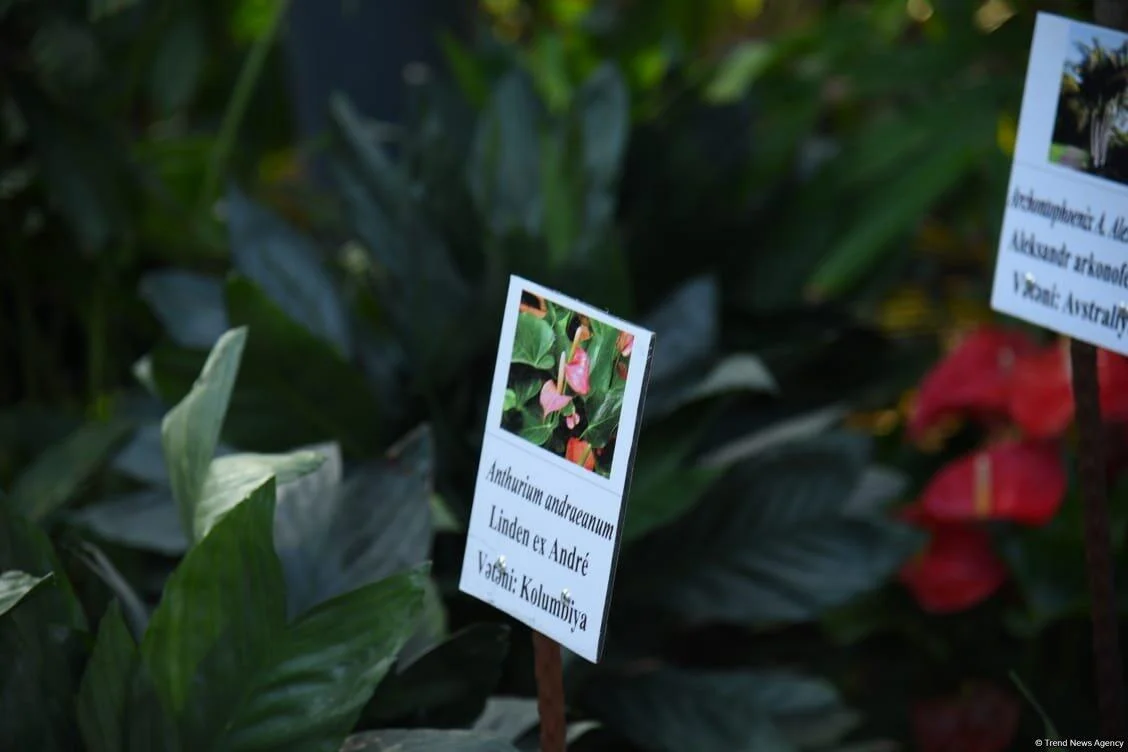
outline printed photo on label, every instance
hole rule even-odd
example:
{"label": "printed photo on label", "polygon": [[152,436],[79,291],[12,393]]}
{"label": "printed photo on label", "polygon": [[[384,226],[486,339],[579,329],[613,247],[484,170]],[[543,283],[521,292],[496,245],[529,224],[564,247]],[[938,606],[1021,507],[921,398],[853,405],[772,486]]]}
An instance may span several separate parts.
{"label": "printed photo on label", "polygon": [[1128,78],[1124,64],[1128,59],[1128,35],[1086,24],[1074,23],[1071,27],[1064,55],[1056,114],[1048,156],[1050,162],[1121,184],[1128,184]]}
{"label": "printed photo on label", "polygon": [[529,291],[522,291],[503,404],[502,427],[540,448],[605,478],[610,477],[626,386],[630,370],[634,336],[595,317],[584,315],[548,298]]}

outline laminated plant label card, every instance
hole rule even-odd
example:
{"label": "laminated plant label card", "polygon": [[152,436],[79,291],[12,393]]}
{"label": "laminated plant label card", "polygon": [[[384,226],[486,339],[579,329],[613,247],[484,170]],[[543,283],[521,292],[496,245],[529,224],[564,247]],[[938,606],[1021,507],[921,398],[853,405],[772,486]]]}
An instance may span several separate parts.
{"label": "laminated plant label card", "polygon": [[1128,353],[1128,141],[1128,35],[1041,12],[1036,19],[993,285],[993,309],[1112,351]]}
{"label": "laminated plant label card", "polygon": [[511,277],[491,392],[460,584],[461,591],[490,603],[590,661],[597,662],[602,652],[607,616],[649,366],[653,334],[574,299],[519,278]]}

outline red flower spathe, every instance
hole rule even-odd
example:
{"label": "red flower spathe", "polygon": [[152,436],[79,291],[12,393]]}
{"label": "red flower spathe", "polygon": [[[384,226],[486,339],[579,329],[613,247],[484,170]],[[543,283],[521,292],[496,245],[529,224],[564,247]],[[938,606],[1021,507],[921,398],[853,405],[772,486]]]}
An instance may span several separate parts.
{"label": "red flower spathe", "polygon": [[567,461],[580,465],[589,470],[593,470],[595,466],[595,455],[589,442],[573,437],[568,439],[566,447],[565,457]]}
{"label": "red flower spathe", "polygon": [[[926,548],[902,568],[899,577],[923,610],[932,613],[952,613],[964,610],[982,602],[998,590],[1008,577],[1005,566],[993,550],[990,537],[985,530],[968,523],[944,523],[926,522],[933,535]],[[924,520],[919,510],[913,510],[906,517]]]}
{"label": "red flower spathe", "polygon": [[1002,752],[1010,747],[1018,728],[1021,708],[1016,697],[993,685],[975,682],[969,684],[958,694],[930,699],[916,704],[912,712],[912,725],[915,748],[919,752]]}
{"label": "red flower spathe", "polygon": [[1030,525],[1043,525],[1051,520],[1063,502],[1067,487],[1067,475],[1059,450],[1051,444],[1027,440],[1001,443],[960,458],[941,469],[928,484],[921,497],[920,505],[923,512],[929,519],[939,522],[963,522],[979,520],[1004,520]]}

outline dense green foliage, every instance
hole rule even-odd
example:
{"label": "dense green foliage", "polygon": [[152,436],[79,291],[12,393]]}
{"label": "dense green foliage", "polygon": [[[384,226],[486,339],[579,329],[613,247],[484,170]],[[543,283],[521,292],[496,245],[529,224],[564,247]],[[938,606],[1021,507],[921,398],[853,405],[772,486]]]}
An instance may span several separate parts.
{"label": "dense green foliage", "polygon": [[[989,32],[974,23],[980,2],[938,1],[925,22],[906,16],[904,2],[801,4],[800,19],[762,17],[768,33],[715,50],[716,33],[742,24],[729,2],[599,3],[583,14],[566,2],[492,19],[501,30],[472,44],[445,37],[450,73],[411,80],[411,115],[387,145],[344,97],[333,97],[323,151],[333,179],[328,188],[274,178],[284,91],[274,77],[274,16],[254,3],[97,3],[91,18],[81,2],[0,3],[0,38],[21,44],[63,24],[74,33],[4,79],[3,99],[27,127],[4,126],[6,164],[33,166],[0,202],[12,252],[0,262],[2,397],[12,402],[0,419],[0,749],[473,750],[536,749],[529,630],[456,590],[507,276],[515,272],[650,327],[657,337],[604,662],[567,661],[571,749],[834,750],[875,738],[908,739],[909,702],[979,675],[1001,681],[1015,668],[1065,730],[1092,722],[1084,676],[1048,697],[1055,640],[1074,646],[1085,629],[1081,581],[1079,520],[1067,515],[1028,535],[1002,530],[1019,585],[1008,601],[947,618],[924,616],[891,580],[922,540],[889,512],[976,435],[960,434],[944,455],[921,455],[892,436],[875,439],[843,427],[847,415],[893,404],[934,357],[937,315],[903,337],[888,332],[885,302],[908,287],[929,288],[930,308],[987,297],[987,249],[996,239],[1008,159],[998,129],[1017,108],[1033,15],[1027,8]],[[48,72],[85,72],[79,50],[98,51],[109,96],[74,98]],[[261,65],[252,103],[231,81]]]}

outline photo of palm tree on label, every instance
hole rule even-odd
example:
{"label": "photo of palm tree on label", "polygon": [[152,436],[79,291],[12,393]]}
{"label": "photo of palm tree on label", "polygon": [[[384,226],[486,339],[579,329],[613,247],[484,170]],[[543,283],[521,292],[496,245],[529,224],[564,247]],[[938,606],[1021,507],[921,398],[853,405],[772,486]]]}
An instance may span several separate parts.
{"label": "photo of palm tree on label", "polygon": [[1128,183],[1128,36],[1109,30],[1078,24],[1073,27],[1063,66],[1060,91],[1048,158],[1050,162],[1120,183]]}
{"label": "photo of palm tree on label", "polygon": [[522,292],[501,419],[502,428],[568,461],[606,478],[610,475],[633,346],[633,336],[595,319],[578,313],[537,295]]}

